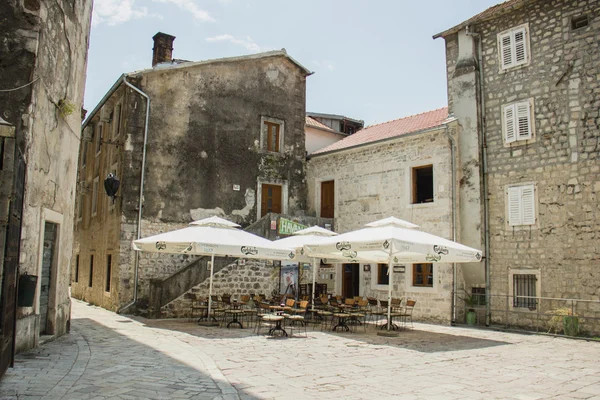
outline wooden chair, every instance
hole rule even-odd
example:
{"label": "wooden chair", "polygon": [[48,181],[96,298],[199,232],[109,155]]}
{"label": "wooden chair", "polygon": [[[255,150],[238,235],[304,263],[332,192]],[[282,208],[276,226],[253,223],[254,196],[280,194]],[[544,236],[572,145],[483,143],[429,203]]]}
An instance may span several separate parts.
{"label": "wooden chair", "polygon": [[293,309],[295,304],[295,300],[291,298],[290,298],[285,301],[284,311],[288,313],[291,312],[292,312]]}
{"label": "wooden chair", "polygon": [[408,324],[407,323],[407,319],[410,319],[411,327],[412,328],[414,328],[412,317],[413,311],[416,304],[416,300],[408,300],[405,307],[403,312],[400,313],[400,318],[401,316],[404,325]]}
{"label": "wooden chair", "polygon": [[299,302],[299,308],[292,310],[293,314],[288,317],[292,331],[292,335],[297,323],[299,322],[301,327],[304,331],[305,337],[307,336],[305,316],[309,302],[305,300]]}

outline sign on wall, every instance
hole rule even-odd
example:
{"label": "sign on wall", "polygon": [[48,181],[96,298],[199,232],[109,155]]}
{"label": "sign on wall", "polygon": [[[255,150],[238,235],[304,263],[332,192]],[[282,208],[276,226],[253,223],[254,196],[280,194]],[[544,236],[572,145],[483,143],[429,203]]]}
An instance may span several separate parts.
{"label": "sign on wall", "polygon": [[298,223],[284,218],[280,218],[279,221],[279,234],[285,235],[289,235],[299,230],[307,228],[307,226]]}

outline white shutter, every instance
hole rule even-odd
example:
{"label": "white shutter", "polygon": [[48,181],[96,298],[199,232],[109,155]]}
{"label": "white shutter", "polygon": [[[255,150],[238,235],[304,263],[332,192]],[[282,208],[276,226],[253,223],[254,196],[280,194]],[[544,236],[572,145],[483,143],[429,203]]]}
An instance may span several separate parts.
{"label": "white shutter", "polygon": [[515,121],[515,105],[508,105],[503,107],[504,121],[504,135],[506,143],[511,143],[517,140],[516,134]]}
{"label": "white shutter", "polygon": [[521,187],[508,187],[508,217],[509,225],[511,226],[522,225],[522,216],[521,209],[522,211],[521,192]]}
{"label": "white shutter", "polygon": [[512,49],[512,41],[511,34],[509,33],[504,35],[500,36],[500,52],[502,69],[510,68],[513,64],[514,60]]}
{"label": "white shutter", "polygon": [[514,64],[519,65],[527,62],[527,57],[526,36],[526,32],[524,28],[520,29],[512,32],[514,47]]}
{"label": "white shutter", "polygon": [[531,131],[531,113],[530,104],[528,100],[527,102],[517,103],[515,107],[516,109],[517,125],[516,123],[517,133],[517,140],[524,140],[531,139],[532,136]]}
{"label": "white shutter", "polygon": [[534,185],[529,185],[521,187],[522,219],[522,225],[531,225],[535,224],[535,212],[534,189]]}

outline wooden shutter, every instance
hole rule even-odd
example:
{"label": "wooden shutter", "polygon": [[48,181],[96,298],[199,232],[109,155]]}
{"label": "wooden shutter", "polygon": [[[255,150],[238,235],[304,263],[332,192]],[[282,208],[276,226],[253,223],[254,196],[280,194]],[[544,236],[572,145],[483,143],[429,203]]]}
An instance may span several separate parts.
{"label": "wooden shutter", "polygon": [[522,28],[512,32],[513,37],[514,49],[514,64],[517,65],[523,64],[527,62],[526,32],[524,28]]}
{"label": "wooden shutter", "polygon": [[534,185],[529,185],[521,187],[522,218],[522,225],[533,225],[535,222],[535,212]]}
{"label": "wooden shutter", "polygon": [[517,130],[517,136],[516,140],[524,140],[531,139],[532,136],[531,131],[531,112],[530,105],[529,101],[525,102],[516,104],[516,110],[517,122],[516,126]]}
{"label": "wooden shutter", "polygon": [[506,143],[511,143],[516,141],[515,114],[515,104],[509,105],[503,107],[504,119],[504,135]]}
{"label": "wooden shutter", "polygon": [[500,47],[501,57],[502,69],[510,68],[513,64],[513,54],[512,50],[513,50],[511,34],[510,33],[500,36]]}
{"label": "wooden shutter", "polygon": [[321,183],[321,211],[320,216],[323,218],[334,218],[334,181],[327,181]]}
{"label": "wooden shutter", "polygon": [[508,187],[508,215],[509,225],[512,226],[522,225],[522,216],[521,209],[522,211],[521,194],[521,187]]}
{"label": "wooden shutter", "polygon": [[531,225],[535,224],[535,206],[534,185],[526,185],[524,186],[517,186],[508,188],[508,211],[509,225],[511,226],[524,225]]}

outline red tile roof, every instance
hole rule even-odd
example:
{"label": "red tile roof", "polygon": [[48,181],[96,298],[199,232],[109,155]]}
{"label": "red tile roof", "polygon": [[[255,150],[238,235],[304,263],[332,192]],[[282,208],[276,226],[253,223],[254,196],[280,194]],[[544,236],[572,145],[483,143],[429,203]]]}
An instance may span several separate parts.
{"label": "red tile roof", "polygon": [[312,118],[313,117],[306,116],[305,118],[305,122],[306,126],[307,126],[319,129],[338,133],[338,132],[331,128]]}
{"label": "red tile roof", "polygon": [[367,127],[353,134],[342,140],[328,146],[313,153],[313,155],[346,149],[400,136],[411,133],[420,131],[439,126],[448,118],[448,107],[442,108],[403,118]]}
{"label": "red tile roof", "polygon": [[508,0],[501,3],[491,7],[478,14],[455,26],[447,30],[437,34],[433,36],[434,39],[448,35],[456,32],[468,25],[488,19],[489,19],[498,15],[505,12],[511,11],[523,5],[532,0]]}

